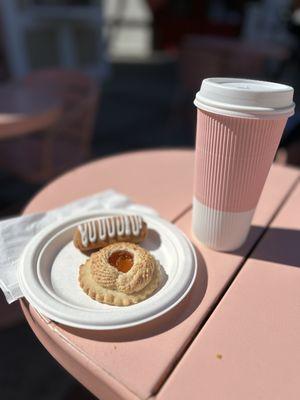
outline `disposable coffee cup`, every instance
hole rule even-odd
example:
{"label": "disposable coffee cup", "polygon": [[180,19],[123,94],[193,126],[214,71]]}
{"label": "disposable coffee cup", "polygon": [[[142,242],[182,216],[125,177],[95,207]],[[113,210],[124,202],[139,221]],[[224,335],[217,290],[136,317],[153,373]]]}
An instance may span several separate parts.
{"label": "disposable coffee cup", "polygon": [[194,102],[197,108],[197,124],[194,181],[193,216],[192,226],[195,237],[201,242],[207,246],[219,251],[229,251],[239,248],[247,237],[253,215],[277,149],[288,117],[294,114],[293,88],[286,85],[268,82],[244,79],[224,78],[209,78],[204,80]]}

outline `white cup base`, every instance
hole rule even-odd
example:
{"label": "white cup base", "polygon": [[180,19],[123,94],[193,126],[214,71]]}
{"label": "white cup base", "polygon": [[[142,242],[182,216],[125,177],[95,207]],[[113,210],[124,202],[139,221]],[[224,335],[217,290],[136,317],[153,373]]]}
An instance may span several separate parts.
{"label": "white cup base", "polygon": [[193,208],[192,227],[195,237],[206,246],[219,251],[231,251],[240,247],[244,242],[248,234],[255,209],[243,212],[231,212],[219,211],[206,206],[194,198],[193,201]]}

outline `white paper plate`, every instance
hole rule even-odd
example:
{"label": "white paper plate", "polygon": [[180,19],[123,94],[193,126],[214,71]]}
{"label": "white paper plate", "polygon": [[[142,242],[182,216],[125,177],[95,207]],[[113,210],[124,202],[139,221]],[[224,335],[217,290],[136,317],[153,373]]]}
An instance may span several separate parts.
{"label": "white paper plate", "polygon": [[66,325],[80,328],[105,330],[129,327],[149,321],[165,313],[176,305],[184,298],[191,288],[196,275],[197,262],[195,253],[192,245],[185,235],[175,226],[166,221],[155,216],[143,215],[144,220],[148,223],[149,235],[142,245],[152,253],[162,266],[164,278],[163,283],[151,297],[137,304],[126,307],[119,307],[102,304],[93,300],[81,290],[78,284],[78,268],[87,258],[72,244],[72,236],[77,225],[83,221],[97,217],[110,215],[129,214],[129,212],[119,210],[95,212],[71,218],[50,226],[43,230],[32,239],[25,250],[18,271],[18,277],[21,290],[28,301],[39,311],[48,318]]}

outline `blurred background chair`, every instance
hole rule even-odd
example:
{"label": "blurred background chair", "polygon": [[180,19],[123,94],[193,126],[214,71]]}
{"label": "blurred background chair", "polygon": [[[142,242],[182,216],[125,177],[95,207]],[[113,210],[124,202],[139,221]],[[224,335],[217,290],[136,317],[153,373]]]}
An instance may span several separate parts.
{"label": "blurred background chair", "polygon": [[[179,119],[184,120],[191,127],[194,133],[195,116],[194,107],[191,106],[194,100],[195,94],[200,88],[202,80],[208,77],[237,77],[253,79],[272,79],[269,67],[269,63],[283,63],[290,55],[289,49],[282,45],[262,42],[258,43],[237,37],[224,37],[208,35],[185,35],[180,42],[178,54],[178,74],[180,81],[180,85],[177,93],[174,98],[173,107],[168,124],[172,126],[177,125]],[[190,141],[192,145],[194,141],[194,136]]]}
{"label": "blurred background chair", "polygon": [[90,147],[92,136],[99,91],[97,82],[83,73],[75,70],[48,69],[34,72],[23,79],[22,85],[29,90],[41,94],[45,97],[56,98],[61,104],[62,110],[59,117],[51,126],[47,126],[43,131],[36,131],[34,135],[13,138],[1,143],[0,148],[1,159],[0,163],[1,167],[27,181],[34,183],[43,183],[68,169],[78,165],[88,159],[90,155]]}
{"label": "blurred background chair", "polygon": [[274,44],[268,44],[261,42],[257,43],[236,38],[224,38],[215,36],[199,35],[187,35],[182,41],[179,56],[179,61],[180,73],[183,85],[186,90],[194,92],[199,88],[201,83],[204,78],[215,76],[223,76],[240,77],[252,79],[265,79],[267,70],[266,65],[269,60],[274,60],[278,62],[282,62],[288,58],[289,52],[286,47]]}

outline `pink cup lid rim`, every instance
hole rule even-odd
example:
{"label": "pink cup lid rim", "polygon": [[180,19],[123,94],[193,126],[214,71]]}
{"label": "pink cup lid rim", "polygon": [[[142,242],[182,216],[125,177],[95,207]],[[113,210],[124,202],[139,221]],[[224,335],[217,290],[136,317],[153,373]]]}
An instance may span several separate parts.
{"label": "pink cup lid rim", "polygon": [[270,82],[246,79],[232,78],[207,78],[202,81],[201,87],[195,98],[194,103],[197,108],[216,113],[225,115],[258,118],[273,118],[288,117],[294,114],[293,88],[287,85]]}

